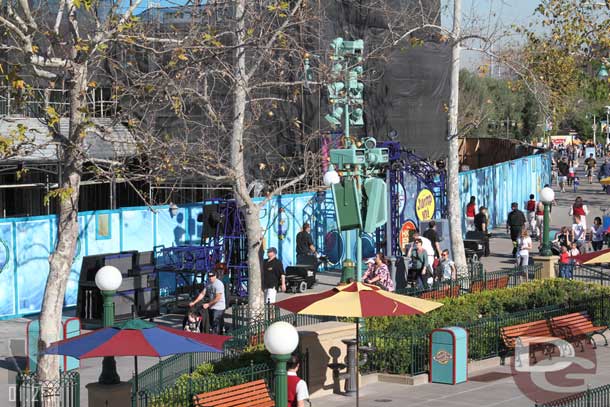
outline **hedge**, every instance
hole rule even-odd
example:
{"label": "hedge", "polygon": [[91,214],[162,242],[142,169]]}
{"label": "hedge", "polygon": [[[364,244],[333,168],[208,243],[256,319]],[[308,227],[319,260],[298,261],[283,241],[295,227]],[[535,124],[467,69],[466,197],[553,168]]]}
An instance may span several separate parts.
{"label": "hedge", "polygon": [[464,325],[488,317],[498,317],[535,308],[581,302],[606,294],[610,294],[610,287],[605,287],[598,285],[557,278],[548,280],[535,280],[512,288],[484,291],[477,293],[467,294],[454,298],[445,298],[438,301],[445,305],[425,315],[413,316],[367,318],[366,323],[367,330],[405,333],[412,331],[419,331],[453,325]]}

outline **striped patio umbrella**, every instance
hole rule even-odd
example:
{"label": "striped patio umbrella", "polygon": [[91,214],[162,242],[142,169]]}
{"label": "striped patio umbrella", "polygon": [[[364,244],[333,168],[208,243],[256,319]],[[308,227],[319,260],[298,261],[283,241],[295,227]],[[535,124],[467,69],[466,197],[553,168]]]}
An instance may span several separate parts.
{"label": "striped patio umbrella", "polygon": [[585,253],[574,257],[574,259],[577,263],[585,265],[590,264],[610,263],[610,249],[606,249],[600,251]]}
{"label": "striped patio umbrella", "polygon": [[[443,304],[422,299],[388,292],[376,286],[358,282],[354,282],[345,285],[341,285],[325,292],[302,295],[289,298],[275,303],[279,307],[292,312],[302,314],[347,317],[359,317],[392,316],[424,314],[442,306]],[[357,373],[356,388],[356,406],[359,405],[359,382]],[[357,350],[359,347],[359,319],[356,323],[356,330]]]}
{"label": "striped patio umbrella", "polygon": [[346,285],[339,286],[325,292],[296,296],[278,302],[274,304],[293,313],[346,317],[365,317],[411,315],[424,314],[441,306],[443,304],[413,297],[397,294],[383,290],[376,286],[358,282],[354,282]]}
{"label": "striped patio umbrella", "polygon": [[45,351],[45,354],[62,355],[70,356],[79,359],[113,356],[134,356],[135,368],[135,388],[138,389],[137,356],[160,357],[174,354],[202,352],[223,352],[223,344],[232,337],[218,335],[188,332],[140,320],[134,319],[114,326],[100,329],[74,337],[52,343]]}

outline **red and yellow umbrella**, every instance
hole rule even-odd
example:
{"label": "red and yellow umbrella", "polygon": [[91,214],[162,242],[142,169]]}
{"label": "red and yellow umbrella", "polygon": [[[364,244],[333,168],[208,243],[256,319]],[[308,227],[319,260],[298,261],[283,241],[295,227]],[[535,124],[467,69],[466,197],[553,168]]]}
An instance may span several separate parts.
{"label": "red and yellow umbrella", "polygon": [[[325,292],[297,296],[274,303],[279,307],[295,313],[303,314],[345,317],[364,317],[413,315],[424,314],[442,306],[443,304],[426,300],[385,291],[377,286],[356,282],[345,285],[341,285]],[[359,386],[357,373],[356,378],[356,406],[359,406]],[[359,321],[357,321],[356,329],[357,350],[359,338]]]}
{"label": "red and yellow umbrella", "polygon": [[377,286],[356,282],[340,286],[324,292],[297,296],[278,302],[274,304],[293,313],[347,317],[365,317],[411,315],[424,314],[442,306],[442,304],[418,298],[397,294],[383,290]]}
{"label": "red and yellow umbrella", "polygon": [[610,249],[606,249],[600,251],[592,252],[579,255],[574,257],[574,259],[577,263],[585,265],[590,264],[610,263]]}

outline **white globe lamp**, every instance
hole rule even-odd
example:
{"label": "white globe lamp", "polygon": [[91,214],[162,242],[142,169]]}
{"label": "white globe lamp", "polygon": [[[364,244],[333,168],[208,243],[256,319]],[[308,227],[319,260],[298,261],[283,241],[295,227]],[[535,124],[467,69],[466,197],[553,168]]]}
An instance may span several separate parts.
{"label": "white globe lamp", "polygon": [[275,375],[275,406],[286,406],[288,403],[287,378],[286,363],[290,358],[292,353],[298,347],[299,337],[297,330],[290,324],[286,322],[281,321],[271,324],[266,330],[264,336],[264,344],[266,349],[271,353],[272,359],[276,362]]}
{"label": "white globe lamp", "polygon": [[540,198],[541,196],[541,201],[545,204],[549,204],[553,202],[555,198],[555,194],[553,190],[549,187],[546,187],[541,190]]}
{"label": "white globe lamp", "polygon": [[99,269],[95,276],[95,283],[98,288],[102,291],[116,291],[120,286],[122,282],[122,275],[119,269],[113,266],[108,265],[103,267]]}
{"label": "white globe lamp", "polygon": [[335,170],[333,165],[330,165],[329,169],[328,170],[324,175],[323,179],[324,185],[329,186],[331,186],[340,183],[340,177],[337,171]]}
{"label": "white globe lamp", "polygon": [[299,336],[297,331],[294,326],[286,322],[280,321],[272,324],[265,330],[264,339],[265,348],[273,355],[285,355],[290,354],[297,348],[299,340]]}

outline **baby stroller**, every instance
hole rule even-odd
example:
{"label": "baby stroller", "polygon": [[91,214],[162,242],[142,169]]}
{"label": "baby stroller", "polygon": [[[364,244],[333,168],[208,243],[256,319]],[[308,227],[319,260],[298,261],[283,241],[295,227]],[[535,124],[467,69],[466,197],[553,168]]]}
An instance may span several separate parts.
{"label": "baby stroller", "polygon": [[207,310],[202,310],[202,312],[198,312],[195,308],[189,308],[183,320],[182,326],[184,331],[191,332],[196,333],[194,332],[206,333],[210,331],[208,314]]}

